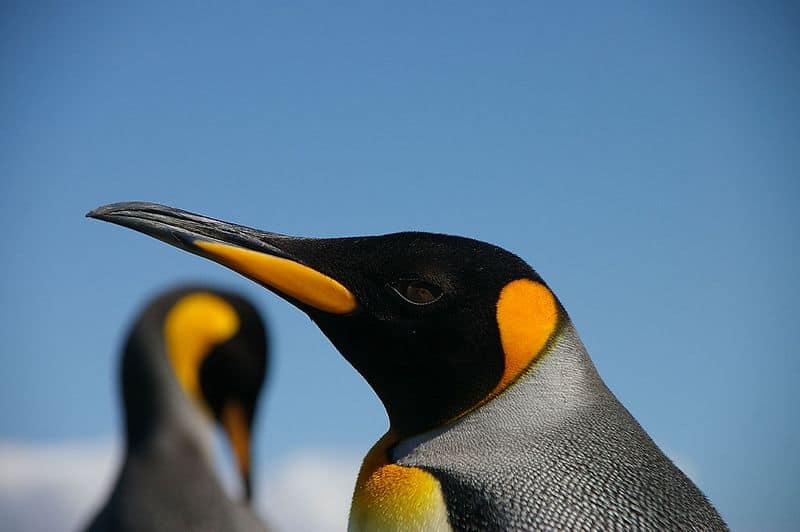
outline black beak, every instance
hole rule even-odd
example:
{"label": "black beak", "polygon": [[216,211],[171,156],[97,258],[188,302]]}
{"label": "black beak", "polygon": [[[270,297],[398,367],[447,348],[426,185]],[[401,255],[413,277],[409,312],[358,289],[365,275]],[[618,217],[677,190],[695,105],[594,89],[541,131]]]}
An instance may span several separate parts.
{"label": "black beak", "polygon": [[194,245],[197,240],[226,243],[253,250],[262,250],[266,253],[280,257],[285,256],[281,250],[268,241],[292,238],[281,234],[265,232],[199,215],[178,209],[153,203],[143,202],[120,202],[99,207],[87,213],[86,217],[98,219],[133,229],[194,254],[204,255],[203,250]]}
{"label": "black beak", "polygon": [[[262,231],[226,222],[157,204],[140,202],[127,202],[102,206],[90,212],[85,216],[102,220],[133,229],[189,252],[207,258],[224,265],[255,281],[301,307],[305,305],[320,311],[336,314],[347,314],[354,311],[358,305],[355,295],[337,280],[322,272],[311,264],[306,263],[297,251],[305,243],[312,247],[315,239],[301,239],[280,234]],[[283,248],[291,248],[294,252],[290,253]]]}

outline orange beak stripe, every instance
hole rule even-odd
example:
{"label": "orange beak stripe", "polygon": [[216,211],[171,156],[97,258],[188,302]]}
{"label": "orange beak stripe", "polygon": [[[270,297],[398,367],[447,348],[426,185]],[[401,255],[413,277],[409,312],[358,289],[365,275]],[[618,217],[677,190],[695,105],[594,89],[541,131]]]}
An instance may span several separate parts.
{"label": "orange beak stripe", "polygon": [[356,298],[351,292],[336,280],[311,268],[291,260],[239,247],[221,243],[198,240],[194,244],[211,255],[215,260],[240,273],[318,310],[335,314],[348,314],[357,308]]}

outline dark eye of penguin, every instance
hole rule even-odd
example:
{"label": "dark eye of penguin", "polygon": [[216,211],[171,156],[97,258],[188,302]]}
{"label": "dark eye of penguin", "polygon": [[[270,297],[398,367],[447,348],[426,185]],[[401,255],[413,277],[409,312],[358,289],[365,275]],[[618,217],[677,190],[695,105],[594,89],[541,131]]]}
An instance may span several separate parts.
{"label": "dark eye of penguin", "polygon": [[435,285],[424,281],[407,279],[408,280],[400,280],[394,283],[390,284],[390,287],[407,302],[416,305],[427,305],[435,302],[441,298],[443,294],[442,289]]}

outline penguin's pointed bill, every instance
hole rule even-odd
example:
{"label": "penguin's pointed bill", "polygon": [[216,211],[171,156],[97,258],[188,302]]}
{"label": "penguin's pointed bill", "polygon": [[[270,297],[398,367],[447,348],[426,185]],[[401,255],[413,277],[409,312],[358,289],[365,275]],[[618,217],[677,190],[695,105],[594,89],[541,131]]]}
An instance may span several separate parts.
{"label": "penguin's pointed bill", "polygon": [[221,422],[229,439],[242,481],[245,500],[250,501],[252,497],[251,446],[251,438],[250,423],[247,419],[247,415],[241,403],[235,400],[229,400],[224,406],[222,411]]}
{"label": "penguin's pointed bill", "polygon": [[[358,307],[354,294],[338,281],[307,262],[308,258],[296,255],[296,251],[304,246],[286,245],[313,239],[300,239],[253,229],[157,204],[140,202],[126,202],[104,206],[87,213],[87,217],[103,220],[136,230],[194,254],[208,258],[226,266],[270,289],[301,307],[308,307],[331,314],[348,314]],[[294,253],[286,252],[286,247],[293,249]]]}

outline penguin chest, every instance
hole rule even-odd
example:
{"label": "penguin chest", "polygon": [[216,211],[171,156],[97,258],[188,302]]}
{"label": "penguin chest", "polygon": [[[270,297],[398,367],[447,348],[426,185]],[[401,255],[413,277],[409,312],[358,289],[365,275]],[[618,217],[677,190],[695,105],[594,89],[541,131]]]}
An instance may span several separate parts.
{"label": "penguin chest", "polygon": [[434,476],[423,469],[388,463],[383,459],[385,455],[379,443],[366,457],[360,473],[352,503],[348,528],[350,532],[373,531],[451,531],[446,507],[440,484]]}

